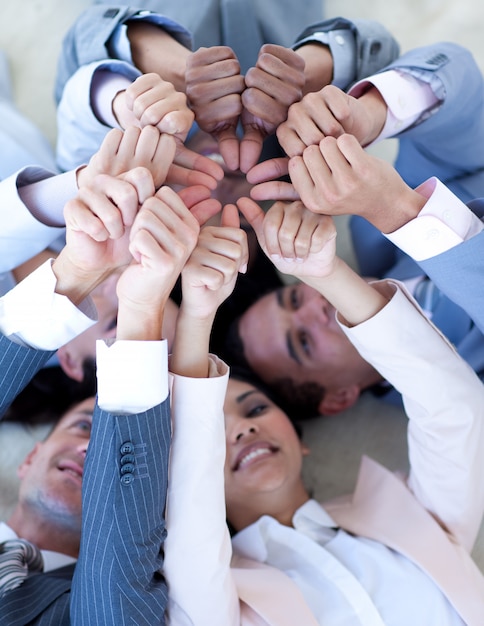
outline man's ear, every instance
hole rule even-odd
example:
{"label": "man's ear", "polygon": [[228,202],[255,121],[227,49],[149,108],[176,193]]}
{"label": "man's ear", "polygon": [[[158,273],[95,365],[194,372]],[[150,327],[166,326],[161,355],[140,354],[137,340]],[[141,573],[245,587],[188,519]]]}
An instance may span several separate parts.
{"label": "man's ear", "polygon": [[301,444],[301,448],[302,456],[305,457],[310,455],[310,449],[306,444],[302,443]]}
{"label": "man's ear", "polygon": [[360,389],[358,385],[350,385],[350,386],[325,390],[324,396],[319,405],[318,409],[321,415],[334,415],[347,409],[354,405],[359,397],[360,393]]}
{"label": "man's ear", "polygon": [[34,458],[39,450],[41,446],[41,442],[37,442],[32,450],[28,454],[23,461],[17,468],[17,476],[21,479],[23,479],[26,473],[31,465]]}
{"label": "man's ear", "polygon": [[60,366],[66,375],[78,382],[82,382],[84,378],[84,372],[82,359],[78,355],[74,355],[69,351],[69,347],[67,345],[62,347],[57,351],[57,355]]}

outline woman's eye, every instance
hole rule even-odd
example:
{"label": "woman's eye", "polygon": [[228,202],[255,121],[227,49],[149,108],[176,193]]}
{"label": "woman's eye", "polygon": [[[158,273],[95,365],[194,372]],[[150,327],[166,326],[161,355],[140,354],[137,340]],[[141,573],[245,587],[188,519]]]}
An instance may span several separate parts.
{"label": "woman's eye", "polygon": [[267,405],[263,404],[260,404],[253,407],[249,410],[247,412],[247,417],[251,418],[260,416],[267,408]]}

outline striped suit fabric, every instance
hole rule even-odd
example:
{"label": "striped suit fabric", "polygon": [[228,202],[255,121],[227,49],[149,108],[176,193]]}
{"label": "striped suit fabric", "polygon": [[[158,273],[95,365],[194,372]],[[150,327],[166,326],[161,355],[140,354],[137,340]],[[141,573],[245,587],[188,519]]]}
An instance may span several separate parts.
{"label": "striped suit fabric", "polygon": [[[113,415],[95,407],[91,440],[86,458],[83,481],[83,519],[80,555],[77,564],[29,577],[20,587],[7,593],[0,602],[0,625],[5,626],[54,626],[95,624],[99,626],[133,624],[150,626],[163,625],[167,598],[166,583],[158,572],[162,565],[161,549],[166,533],[164,519],[171,427],[169,399],[155,407],[137,415]],[[0,334],[0,407],[3,412],[15,396],[49,357],[51,354],[18,346]]]}

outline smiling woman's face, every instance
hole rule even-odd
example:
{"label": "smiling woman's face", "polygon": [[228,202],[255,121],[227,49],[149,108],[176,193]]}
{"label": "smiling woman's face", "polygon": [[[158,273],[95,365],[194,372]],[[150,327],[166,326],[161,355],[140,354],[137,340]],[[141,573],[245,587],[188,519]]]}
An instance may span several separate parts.
{"label": "smiling woman's face", "polygon": [[[252,506],[257,506],[256,502],[262,495],[261,502],[269,502],[273,496],[282,500],[291,500],[294,494],[300,494],[301,482],[302,458],[306,451],[287,415],[253,385],[230,378],[224,406],[226,437],[225,485],[227,513],[229,520],[238,515],[238,511],[250,502]],[[267,511],[261,509],[257,514],[262,515]]]}

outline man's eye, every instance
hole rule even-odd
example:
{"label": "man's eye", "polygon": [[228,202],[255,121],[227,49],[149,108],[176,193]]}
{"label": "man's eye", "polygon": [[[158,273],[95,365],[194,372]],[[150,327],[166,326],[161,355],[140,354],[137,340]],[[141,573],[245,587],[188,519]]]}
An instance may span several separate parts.
{"label": "man's eye", "polygon": [[296,289],[292,288],[289,293],[289,299],[292,310],[296,310],[300,307],[300,303],[298,293]]}
{"label": "man's eye", "polygon": [[73,426],[78,430],[82,431],[83,433],[90,434],[92,426],[92,425],[91,421],[86,419],[87,420],[80,420],[74,423]]}
{"label": "man's eye", "polygon": [[107,325],[106,330],[109,331],[115,329],[117,326],[117,316],[115,316]]}
{"label": "man's eye", "polygon": [[310,347],[309,334],[305,331],[300,331],[298,334],[298,341],[300,346],[304,353],[308,356],[310,356]]}

